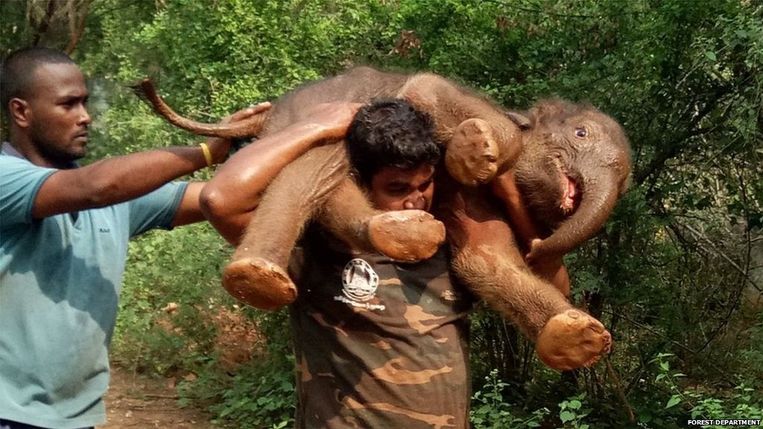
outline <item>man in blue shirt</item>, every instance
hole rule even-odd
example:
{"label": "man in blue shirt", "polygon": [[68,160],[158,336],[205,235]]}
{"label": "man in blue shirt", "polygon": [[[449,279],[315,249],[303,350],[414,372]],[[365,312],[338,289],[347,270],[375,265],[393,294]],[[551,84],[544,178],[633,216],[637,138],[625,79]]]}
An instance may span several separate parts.
{"label": "man in blue shirt", "polygon": [[[231,142],[214,138],[198,146],[164,148],[101,160],[80,168],[75,162],[86,154],[90,117],[85,106],[89,95],[82,72],[72,60],[63,52],[42,48],[32,48],[14,52],[4,61],[0,74],[0,100],[10,128],[10,141],[2,144],[0,155],[0,429],[73,428],[91,427],[106,420],[102,397],[108,386],[108,347],[115,321],[129,238],[153,228],[169,228],[202,220],[198,197],[203,183],[170,183],[177,178],[225,159]],[[302,137],[303,147],[276,144],[284,132],[258,144],[267,169],[278,169],[321,140],[344,134],[353,112],[334,115],[328,125],[288,131]],[[229,120],[244,120],[267,106],[237,111]]]}

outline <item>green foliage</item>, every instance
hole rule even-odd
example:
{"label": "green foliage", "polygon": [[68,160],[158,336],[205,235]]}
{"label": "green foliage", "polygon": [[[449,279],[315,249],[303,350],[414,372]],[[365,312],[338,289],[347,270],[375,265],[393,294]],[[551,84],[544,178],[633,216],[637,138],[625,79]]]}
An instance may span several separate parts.
{"label": "green foliage", "polygon": [[253,361],[237,370],[236,374],[232,376],[211,368],[203,372],[200,378],[192,382],[186,382],[181,385],[181,404],[208,404],[208,410],[218,417],[217,423],[237,427],[280,428],[293,426],[296,397],[293,379],[293,357],[276,356],[276,358],[260,361]]}
{"label": "green foliage", "polygon": [[475,429],[499,429],[509,427],[518,429],[525,428],[535,428],[540,427],[544,417],[548,415],[549,411],[546,407],[535,410],[528,416],[521,417],[517,415],[516,407],[506,401],[503,393],[510,385],[500,380],[497,370],[493,370],[485,378],[485,382],[481,389],[473,393],[470,415],[470,422]]}
{"label": "green foliage", "polygon": [[[120,311],[112,347],[114,358],[123,365],[140,370],[167,374],[174,371],[193,369],[210,358],[215,332],[207,317],[210,309],[231,304],[232,300],[224,293],[219,285],[219,272],[228,250],[208,226],[193,226],[169,232],[152,232],[130,244],[130,251],[120,303]],[[171,303],[177,304],[177,312],[170,318],[167,312],[161,310]]]}
{"label": "green foliage", "polygon": [[[282,428],[292,426],[296,400],[292,371],[294,359],[282,359],[287,365],[260,365],[251,372],[243,371],[232,380],[231,388],[223,394],[222,402],[209,409],[214,412],[221,418],[245,425],[252,425],[258,427]],[[290,363],[292,368],[287,368]]]}
{"label": "green foliage", "polygon": [[763,412],[763,398],[757,393],[757,389],[742,383],[730,389],[720,389],[715,392],[710,391],[707,386],[696,385],[692,386],[687,384],[686,375],[675,371],[671,369],[671,362],[674,358],[672,354],[660,353],[650,362],[657,368],[654,386],[659,395],[663,395],[662,406],[648,408],[644,407],[639,413],[639,422],[649,426],[662,427],[683,427],[687,418],[701,420],[724,419],[734,418],[745,419],[760,419]]}
{"label": "green foliage", "polygon": [[[686,392],[687,397],[693,402],[690,412],[691,419],[728,419],[728,416],[744,416],[745,419],[763,419],[763,401],[755,397],[755,389],[744,385],[741,385],[734,388],[727,398],[721,399],[713,397],[706,397],[700,394],[693,392]],[[714,428],[721,426],[708,426]]]}
{"label": "green foliage", "polygon": [[[252,102],[274,98],[304,82],[362,63],[403,70],[431,69],[483,91],[508,108],[523,109],[549,94],[591,103],[620,120],[632,142],[634,166],[632,185],[603,231],[566,258],[573,279],[573,299],[602,320],[614,335],[616,347],[610,360],[621,381],[622,401],[615,382],[599,368],[582,371],[571,379],[543,369],[533,357],[532,346],[499,318],[481,311],[474,316],[473,361],[475,388],[472,417],[475,427],[532,427],[538,423],[560,427],[682,427],[688,416],[752,417],[760,414],[763,376],[763,331],[758,308],[749,304],[747,296],[759,296],[763,213],[763,132],[763,6],[750,0],[646,0],[488,1],[448,0],[286,0],[98,0],[91,3],[85,32],[73,55],[92,79],[91,108],[95,114],[89,160],[166,145],[194,143],[196,139],[163,123],[125,87],[146,75],[153,76],[172,106],[184,114],[208,123]],[[268,358],[257,358],[231,376],[219,369],[207,311],[235,304],[219,288],[219,272],[230,250],[209,227],[197,227],[148,235],[132,243],[112,355],[122,364],[150,372],[198,375],[196,381],[185,383],[184,400],[205,406],[238,427],[275,427],[288,424],[293,408],[292,367],[283,315],[249,314],[266,338]],[[29,1],[0,2],[0,53],[32,42],[36,29],[26,18]],[[160,329],[167,315],[161,309],[171,302],[179,304],[170,329]],[[628,422],[627,407],[633,408],[635,423]]]}
{"label": "green foliage", "polygon": [[[741,347],[740,348],[740,352],[744,367],[755,368],[763,368],[763,319],[744,333],[748,334],[749,342]],[[763,314],[759,314],[759,319],[763,318]],[[763,381],[759,378],[755,381],[759,382]]]}
{"label": "green foliage", "polygon": [[559,405],[559,418],[562,423],[564,428],[585,429],[589,429],[591,425],[584,423],[586,417],[591,413],[592,409],[585,406],[585,400],[586,396],[585,392],[562,401]]}

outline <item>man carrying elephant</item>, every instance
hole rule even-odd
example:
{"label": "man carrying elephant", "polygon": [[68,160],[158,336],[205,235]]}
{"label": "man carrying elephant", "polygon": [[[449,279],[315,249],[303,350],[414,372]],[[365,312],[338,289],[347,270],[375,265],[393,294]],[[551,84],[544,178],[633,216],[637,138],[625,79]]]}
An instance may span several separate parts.
{"label": "man carrying elephant", "polygon": [[[478,94],[430,72],[404,75],[360,67],[301,87],[277,100],[270,114],[238,127],[220,127],[196,123],[174,114],[145,82],[143,88],[157,110],[173,123],[200,134],[233,137],[255,134],[265,137],[302,118],[309,107],[322,102],[343,100],[365,103],[379,95],[404,99],[433,118],[437,140],[445,149],[443,174],[435,176],[442,197],[435,214],[446,226],[453,255],[451,268],[459,279],[490,306],[511,320],[535,344],[538,355],[545,364],[561,370],[593,365],[608,350],[611,337],[598,320],[570,305],[564,294],[529,270],[541,261],[553,261],[557,273],[561,256],[581,244],[600,229],[626,188],[630,167],[629,145],[621,127],[613,119],[590,106],[555,100],[538,102],[526,115],[508,112]],[[355,182],[347,178],[347,156],[341,143],[312,149],[284,168],[269,185],[244,234],[228,238],[238,248],[223,273],[223,286],[236,298],[258,308],[273,309],[291,303],[297,296],[297,289],[287,273],[291,252],[308,220],[316,221],[354,249],[378,252],[400,261],[418,261],[432,256],[444,239],[442,224],[422,210],[381,212],[372,207]],[[516,240],[493,196],[483,184],[492,182],[499,198],[519,191],[538,231],[536,235]],[[502,189],[506,177],[505,172],[515,177],[516,189]]]}
{"label": "man carrying elephant", "polygon": [[[466,316],[474,299],[470,292],[449,276],[447,263],[453,256],[441,246],[432,257],[417,263],[403,263],[377,253],[353,251],[315,223],[308,227],[290,261],[289,274],[296,284],[296,300],[290,307],[298,371],[298,395],[297,428],[383,427],[468,427],[469,390]],[[457,250],[466,241],[512,243],[514,239],[498,208],[493,207],[483,189],[464,192],[442,171],[435,172],[441,149],[435,142],[432,120],[402,99],[378,101],[361,109],[350,127],[346,140],[354,181],[361,186],[375,208],[392,213],[399,211],[434,210],[448,226],[451,241]],[[243,151],[232,158],[202,192],[202,205],[211,223],[233,243],[239,243],[254,208],[250,201],[259,201],[260,184],[245,180],[260,163],[255,153]],[[355,210],[341,201],[357,202],[351,187],[344,183],[329,198],[334,217]],[[481,279],[495,291],[495,301],[517,299],[519,303],[505,305],[532,306],[533,299],[522,301],[522,295],[507,295],[487,278]],[[498,195],[516,192],[509,175],[495,185]],[[601,353],[602,344],[593,330],[589,353]],[[506,199],[512,213],[525,211],[514,199]],[[334,158],[333,148],[323,146],[324,158]],[[488,272],[481,268],[464,267],[461,271]],[[489,253],[479,257],[495,258],[501,255]],[[553,338],[550,343],[564,343],[564,339]],[[565,312],[568,305],[557,308],[557,313]],[[441,185],[435,198],[434,184]]]}
{"label": "man carrying elephant", "polygon": [[[449,275],[447,246],[442,246],[433,257],[419,263],[401,263],[379,254],[353,251],[316,224],[308,227],[292,257],[289,272],[299,291],[297,299],[290,307],[291,322],[297,365],[298,403],[296,421],[297,428],[468,428],[470,385],[468,366],[468,332],[467,315],[473,303],[472,294]],[[434,202],[435,167],[441,159],[441,147],[435,142],[431,118],[401,99],[387,99],[362,107],[352,123],[346,139],[355,178],[368,194],[375,208],[386,211],[411,210],[430,210]],[[212,224],[230,238],[245,213],[232,213],[224,204],[242,207],[257,197],[259,185],[245,186],[247,178],[259,163],[258,153],[244,151],[234,155],[202,191],[202,204]]]}

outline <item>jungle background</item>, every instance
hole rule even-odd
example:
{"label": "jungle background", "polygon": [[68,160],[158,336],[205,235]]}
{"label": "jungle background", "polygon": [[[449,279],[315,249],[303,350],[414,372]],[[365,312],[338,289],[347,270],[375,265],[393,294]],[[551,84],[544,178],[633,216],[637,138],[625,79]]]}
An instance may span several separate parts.
{"label": "jungle background", "polygon": [[[90,160],[166,145],[198,143],[200,139],[166,125],[127,88],[144,76],[153,76],[170,103],[183,113],[208,123],[255,101],[271,100],[302,83],[363,63],[396,70],[431,70],[483,91],[504,106],[523,109],[539,98],[553,95],[591,103],[621,121],[632,143],[635,167],[630,190],[602,232],[566,258],[573,282],[573,299],[603,321],[616,339],[613,354],[593,368],[561,375],[544,367],[533,356],[532,345],[516,335],[507,323],[483,309],[473,315],[472,361],[474,390],[471,419],[475,428],[665,428],[684,427],[688,418],[763,418],[763,344],[763,179],[763,5],[755,0],[147,0],[1,0],[0,5],[0,55],[21,46],[44,45],[68,50],[90,78],[92,124]],[[119,321],[112,348],[113,364],[138,372],[180,380],[182,405],[211,411],[219,427],[289,428],[294,410],[293,363],[284,313],[265,313],[238,306],[220,287],[219,275],[232,249],[206,225],[200,225],[142,237],[133,242],[123,287]],[[207,179],[212,172],[201,172],[194,179]]]}

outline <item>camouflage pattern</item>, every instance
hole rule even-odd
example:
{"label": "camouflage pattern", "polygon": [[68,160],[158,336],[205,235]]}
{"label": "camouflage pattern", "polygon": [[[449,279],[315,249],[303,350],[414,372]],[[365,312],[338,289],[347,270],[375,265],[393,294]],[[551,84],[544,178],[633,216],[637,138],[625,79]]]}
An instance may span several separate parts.
{"label": "camouflage pattern", "polygon": [[469,428],[468,413],[470,393],[470,377],[468,371],[468,314],[474,298],[449,277],[446,251],[442,248],[432,259],[416,264],[400,264],[379,255],[354,255],[340,250],[324,235],[312,228],[292,258],[291,273],[299,288],[299,297],[290,310],[297,366],[297,390],[299,398],[295,427],[302,429],[323,428],[390,428],[423,429]]}

